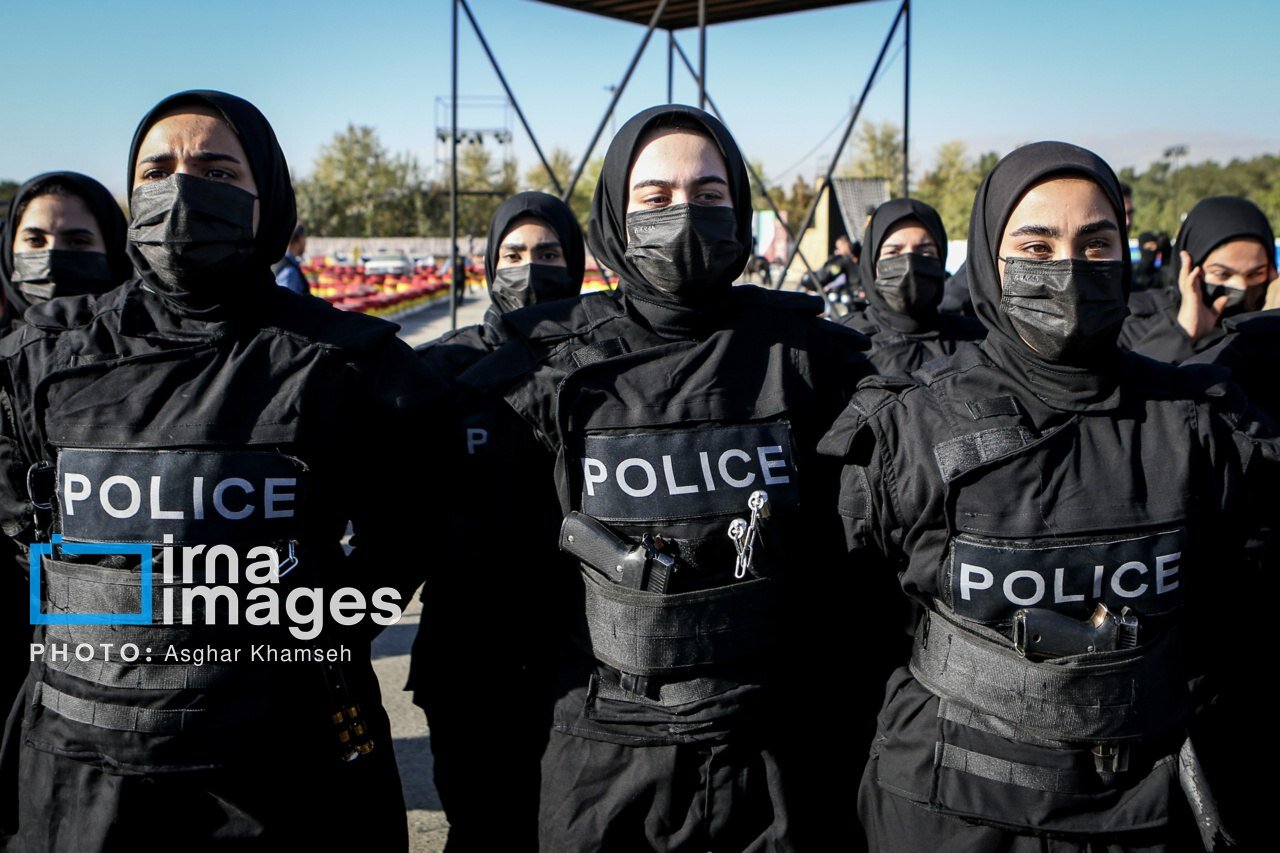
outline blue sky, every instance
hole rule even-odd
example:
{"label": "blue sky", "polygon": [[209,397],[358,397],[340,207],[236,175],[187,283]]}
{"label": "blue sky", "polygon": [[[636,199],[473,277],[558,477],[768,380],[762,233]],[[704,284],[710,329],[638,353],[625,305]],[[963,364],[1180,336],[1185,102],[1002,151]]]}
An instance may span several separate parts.
{"label": "blue sky", "polygon": [[[374,126],[389,149],[413,151],[428,168],[435,160],[436,99],[449,93],[449,0],[219,0],[203,3],[80,0],[40,3],[0,0],[6,74],[0,93],[0,177],[20,180],[47,169],[85,170],[122,194],[128,144],[136,121],[163,95],[194,86],[225,89],[254,101],[274,124],[296,174],[306,175],[318,149],[349,122]],[[916,0],[913,15],[912,124],[913,162],[927,168],[942,141],[964,139],[973,153],[1049,137],[1091,146],[1118,166],[1147,164],[1172,143],[1187,143],[1193,161],[1280,151],[1280,112],[1274,105],[1280,73],[1280,4],[1264,0],[1073,0],[1069,2]],[[747,155],[763,162],[770,179],[793,180],[797,171],[811,178],[831,158],[842,119],[863,83],[898,3],[882,1],[718,26],[708,32],[708,86]],[[545,149],[558,145],[580,155],[644,31],[640,27],[526,0],[472,0],[471,5]],[[666,36],[657,33],[619,106],[618,121],[666,97]],[[464,18],[460,94],[495,97],[502,92]],[[903,60],[898,49],[863,112],[865,118],[900,120]],[[462,126],[489,126],[502,121],[499,109],[464,108]],[[693,101],[697,90],[677,66],[676,101]],[[525,170],[533,161],[532,150],[517,125],[516,154]],[[686,30],[681,41],[693,55],[697,33]]]}

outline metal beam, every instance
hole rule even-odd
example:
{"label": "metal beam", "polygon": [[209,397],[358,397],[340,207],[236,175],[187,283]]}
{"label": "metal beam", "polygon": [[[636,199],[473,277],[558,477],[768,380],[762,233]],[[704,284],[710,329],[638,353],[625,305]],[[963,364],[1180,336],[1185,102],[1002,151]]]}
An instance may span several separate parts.
{"label": "metal beam", "polygon": [[[790,243],[797,246],[797,253],[808,272],[812,275],[814,271],[802,251],[798,251],[798,242],[783,217],[781,212],[768,192],[767,186],[762,175],[757,172],[751,162],[744,157],[744,162],[756,185],[774,213],[779,223],[787,233]],[[698,79],[694,67],[680,45],[675,42],[675,47],[690,75],[696,80]],[[709,93],[706,94],[707,103],[711,110],[722,123],[727,124],[723,115],[719,110]],[[780,279],[775,289],[782,287]]]}
{"label": "metal beam", "polygon": [[529,138],[557,193],[562,192],[563,187],[559,179],[554,173],[535,136],[519,104],[483,34],[466,0],[459,0],[464,11],[506,95]]}
{"label": "metal beam", "polygon": [[673,94],[674,50],[675,39],[673,31],[668,31],[667,81],[667,103],[670,104],[674,102]]}
{"label": "metal beam", "polygon": [[698,0],[699,61],[699,68],[697,76],[699,97],[698,108],[705,110],[707,101],[705,84],[706,76],[706,0]]}
{"label": "metal beam", "polygon": [[[563,193],[564,189],[563,184],[553,170],[538,141],[481,30],[466,0],[460,0],[463,9],[494,71],[531,142],[556,192]],[[595,262],[605,284],[611,286],[611,280],[594,254],[588,250]],[[492,195],[499,196],[505,194],[495,191],[462,192],[461,195]]]}
{"label": "metal beam", "polygon": [[[852,132],[892,40],[904,16],[908,0],[903,0],[864,86],[861,94],[847,124],[843,135],[801,227],[797,231],[801,238],[810,226],[825,192],[830,188],[831,180],[840,158]],[[799,248],[798,239],[789,254],[783,272],[784,278]]]}
{"label": "metal beam", "polygon": [[[452,0],[451,85],[451,133],[450,148],[451,152],[450,217],[451,250],[450,267],[450,328],[456,331],[459,281],[458,256],[458,169],[457,154],[458,132],[458,7],[460,0]],[[465,268],[462,272],[465,286]]]}
{"label": "metal beam", "polygon": [[903,109],[903,196],[907,198],[910,194],[910,180],[909,145],[910,133],[909,120],[911,64],[911,5],[910,0],[904,0],[904,74]]}
{"label": "metal beam", "polygon": [[564,201],[568,203],[611,114],[615,108],[668,4],[668,0],[660,0],[650,20],[644,36],[612,97],[609,105],[584,153],[581,161],[562,197]]}

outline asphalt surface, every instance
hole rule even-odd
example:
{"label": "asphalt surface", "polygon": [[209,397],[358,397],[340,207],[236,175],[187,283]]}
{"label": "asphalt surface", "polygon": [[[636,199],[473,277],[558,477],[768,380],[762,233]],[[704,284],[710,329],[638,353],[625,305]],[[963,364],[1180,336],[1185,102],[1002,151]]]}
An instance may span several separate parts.
{"label": "asphalt surface", "polygon": [[[447,834],[447,825],[433,781],[429,731],[422,711],[414,705],[404,687],[408,675],[409,653],[419,625],[421,606],[415,598],[399,623],[385,629],[373,644],[374,666],[380,682],[384,705],[390,718],[408,814],[411,853],[441,853]],[[451,329],[448,299],[439,299],[411,316],[390,319],[401,326],[400,336],[413,346],[432,340]],[[480,322],[489,301],[484,291],[473,289],[468,299],[458,308],[458,327]]]}

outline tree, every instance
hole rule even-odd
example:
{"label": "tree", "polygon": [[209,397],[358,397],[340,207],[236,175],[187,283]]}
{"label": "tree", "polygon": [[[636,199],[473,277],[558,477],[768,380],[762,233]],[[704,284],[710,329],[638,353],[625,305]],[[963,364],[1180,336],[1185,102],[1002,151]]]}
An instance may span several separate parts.
{"label": "tree", "polygon": [[880,178],[888,181],[891,197],[901,197],[901,177],[903,170],[903,138],[901,128],[887,120],[878,124],[870,121],[863,123],[855,134],[852,153],[836,172],[838,177],[869,178]]}
{"label": "tree", "polygon": [[[588,161],[576,186],[569,204],[574,211],[584,229],[588,221],[591,202],[600,173],[603,167],[603,157],[597,157]],[[546,157],[560,183],[561,190],[567,187],[578,164],[578,159],[565,149],[556,147]],[[525,179],[530,188],[544,191],[558,196],[562,194],[547,177],[546,170],[540,162],[529,169]]]}
{"label": "tree", "polygon": [[975,193],[983,175],[979,173],[977,165],[968,158],[966,146],[961,141],[953,141],[942,144],[937,151],[934,167],[923,175],[913,195],[935,208],[943,220],[949,239],[962,239],[966,235]]}
{"label": "tree", "polygon": [[315,162],[312,177],[294,182],[300,216],[313,234],[341,236],[401,236],[420,230],[424,213],[423,184],[417,159],[408,154],[389,154],[372,127],[349,124],[345,131],[337,133],[329,144],[322,148]]}

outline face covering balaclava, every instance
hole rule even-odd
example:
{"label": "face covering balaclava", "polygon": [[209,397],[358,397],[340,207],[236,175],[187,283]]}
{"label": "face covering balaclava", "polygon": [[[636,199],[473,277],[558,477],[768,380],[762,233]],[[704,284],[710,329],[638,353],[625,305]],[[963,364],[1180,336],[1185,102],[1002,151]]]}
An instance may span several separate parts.
{"label": "face covering balaclava", "polygon": [[[1205,199],[1194,206],[1181,226],[1177,239],[1177,250],[1189,252],[1193,267],[1201,266],[1214,250],[1225,243],[1243,239],[1255,240],[1261,244],[1269,259],[1274,259],[1275,245],[1272,229],[1264,213],[1252,201],[1234,196],[1218,196]],[[1258,295],[1268,286],[1272,275],[1262,282],[1244,289],[1203,282],[1202,292],[1205,303],[1209,305],[1222,296],[1227,296],[1228,300],[1222,316],[1229,317],[1247,311],[1249,301],[1261,302],[1250,297]]]}
{"label": "face covering balaclava", "polygon": [[[73,172],[52,172],[39,175],[25,182],[13,196],[0,235],[0,281],[3,285],[5,324],[20,317],[31,304],[55,297],[105,292],[119,285],[131,275],[132,267],[125,252],[126,221],[115,199],[103,185],[88,176]],[[106,249],[105,253],[58,249],[14,253],[14,239],[18,237],[19,215],[33,199],[49,194],[49,187],[61,188],[52,194],[56,197],[76,196],[86,206],[96,221]]]}
{"label": "face covering balaclava", "polygon": [[975,312],[990,333],[982,346],[1009,374],[1055,408],[1071,410],[1113,405],[1120,375],[1120,353],[1115,341],[1126,311],[1132,271],[1127,262],[1059,261],[1021,261],[1006,265],[1003,285],[998,265],[1000,242],[1009,218],[1027,191],[1046,180],[1059,177],[1090,180],[1102,190],[1113,208],[1119,246],[1128,245],[1119,183],[1110,167],[1095,154],[1077,146],[1059,142],[1039,142],[1016,149],[997,164],[978,188],[970,224],[967,264]]}
{"label": "face covering balaclava", "polygon": [[[935,209],[915,199],[901,198],[884,203],[875,210],[867,226],[864,252],[860,254],[859,269],[863,283],[872,283],[865,290],[874,319],[905,333],[917,333],[936,328],[938,323],[938,308],[943,296],[947,242],[945,228]],[[917,253],[907,253],[876,260],[896,225],[908,219],[918,220],[932,237],[939,254],[936,258]]]}
{"label": "face covering balaclava", "polygon": [[[534,304],[574,297],[580,293],[584,271],[585,259],[583,234],[574,214],[565,203],[555,196],[540,192],[523,192],[509,198],[501,204],[491,220],[485,259],[485,269],[491,298],[498,311],[503,313]],[[535,217],[557,234],[565,267],[535,262],[516,267],[496,268],[504,241],[516,221],[525,217]]]}
{"label": "face covering balaclava", "polygon": [[[734,139],[719,121],[699,109],[681,105],[664,105],[643,111],[628,121],[619,131],[609,148],[593,201],[587,239],[598,261],[619,273],[627,309],[655,329],[679,336],[707,324],[716,306],[726,302],[732,283],[742,271],[750,255],[750,189],[745,163]],[[632,164],[652,134],[667,128],[689,130],[712,139],[724,160],[732,208],[681,204],[627,214]]]}
{"label": "face covering balaclava", "polygon": [[165,98],[139,124],[130,150],[128,180],[133,187],[138,151],[147,132],[159,119],[191,105],[212,109],[236,135],[244,149],[256,184],[259,222],[256,234],[252,231],[253,192],[193,175],[175,174],[161,180],[139,184],[132,194],[128,253],[148,287],[162,297],[169,306],[182,315],[218,319],[252,311],[277,295],[271,266],[284,255],[297,220],[294,196],[287,163],[270,124],[255,106],[236,96],[214,91],[188,91]]}

